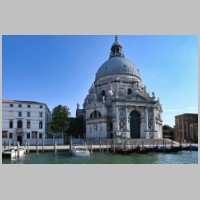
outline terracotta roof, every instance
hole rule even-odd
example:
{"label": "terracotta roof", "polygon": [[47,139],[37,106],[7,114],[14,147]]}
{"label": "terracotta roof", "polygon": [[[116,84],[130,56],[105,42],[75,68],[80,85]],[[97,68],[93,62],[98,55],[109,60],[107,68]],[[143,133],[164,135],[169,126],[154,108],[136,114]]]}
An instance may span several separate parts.
{"label": "terracotta roof", "polygon": [[44,104],[47,105],[44,103],[32,101],[28,101],[14,100],[2,100],[2,103],[14,103],[27,104]]}

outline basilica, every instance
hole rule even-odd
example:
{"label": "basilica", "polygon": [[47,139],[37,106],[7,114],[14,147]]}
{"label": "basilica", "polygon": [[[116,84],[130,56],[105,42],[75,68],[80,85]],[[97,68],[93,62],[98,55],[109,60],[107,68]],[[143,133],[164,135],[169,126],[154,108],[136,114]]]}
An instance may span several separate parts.
{"label": "basilica", "polygon": [[108,60],[101,65],[96,74],[95,80],[90,89],[88,94],[85,99],[82,110],[77,105],[77,115],[84,113],[86,124],[86,138],[114,138],[118,137],[125,138],[144,138],[148,139],[155,138],[162,138],[162,107],[157,97],[156,99],[154,92],[150,95],[146,90],[146,86],[142,84],[142,82],[139,71],[133,63],[126,58],[123,52],[122,47],[118,41],[118,37],[115,35],[115,40],[111,47],[111,51]]}

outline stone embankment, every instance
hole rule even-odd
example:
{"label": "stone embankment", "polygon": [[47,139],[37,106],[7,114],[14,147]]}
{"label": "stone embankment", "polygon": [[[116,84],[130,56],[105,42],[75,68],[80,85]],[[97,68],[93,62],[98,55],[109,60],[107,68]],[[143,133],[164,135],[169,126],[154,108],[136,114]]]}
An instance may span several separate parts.
{"label": "stone embankment", "polygon": [[[114,147],[112,146],[115,145],[115,147],[124,146],[127,148],[132,148],[138,145],[141,147],[151,147],[158,146],[163,147],[180,146],[180,143],[173,141],[169,139],[114,139],[116,140],[110,139],[99,139],[97,140],[85,140],[85,142],[81,144],[76,144],[74,145],[81,146],[85,146],[89,149],[104,151],[105,149],[109,149]],[[57,145],[56,142],[53,146],[37,145],[39,146],[33,145],[35,146],[25,146],[27,152],[37,152],[60,151],[69,151],[70,149],[70,145]],[[181,143],[182,147],[190,146],[190,143]],[[198,144],[191,144],[192,146],[193,145],[198,146]]]}

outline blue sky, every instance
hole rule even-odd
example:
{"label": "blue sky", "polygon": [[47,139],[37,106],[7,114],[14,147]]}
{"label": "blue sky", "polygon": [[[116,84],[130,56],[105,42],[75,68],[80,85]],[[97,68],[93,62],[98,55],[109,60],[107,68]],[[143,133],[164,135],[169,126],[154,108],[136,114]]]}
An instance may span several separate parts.
{"label": "blue sky", "polygon": [[[85,98],[91,85],[95,79],[95,74],[100,66],[108,59],[111,46],[114,41],[114,35],[60,35],[54,36],[48,35],[39,36],[35,35],[20,36],[4,35],[2,38],[3,55],[2,64],[2,93],[3,99],[16,100],[26,100],[43,102],[47,104],[50,110],[59,104],[68,106],[71,112],[71,116],[75,116],[77,102],[82,106]],[[198,35],[118,35],[119,42],[122,46],[126,58],[132,61],[140,71],[142,82],[150,93],[155,92],[155,96],[159,97],[163,110],[163,123],[174,127],[175,121],[175,116],[184,113],[198,113]]]}

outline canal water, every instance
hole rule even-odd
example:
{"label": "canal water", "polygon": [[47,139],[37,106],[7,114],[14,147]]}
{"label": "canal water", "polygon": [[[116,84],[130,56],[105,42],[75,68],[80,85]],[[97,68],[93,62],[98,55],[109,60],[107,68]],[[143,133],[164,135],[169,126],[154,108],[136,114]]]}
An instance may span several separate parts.
{"label": "canal water", "polygon": [[129,155],[125,155],[117,154],[113,155],[112,153],[96,152],[94,152],[91,156],[85,157],[78,157],[72,156],[68,153],[70,152],[66,152],[62,151],[64,152],[57,152],[56,156],[53,152],[46,152],[42,153],[42,152],[37,155],[36,153],[30,153],[19,159],[14,159],[2,158],[2,164],[198,164],[198,151],[182,151],[174,153],[154,153],[140,154],[134,153]]}

